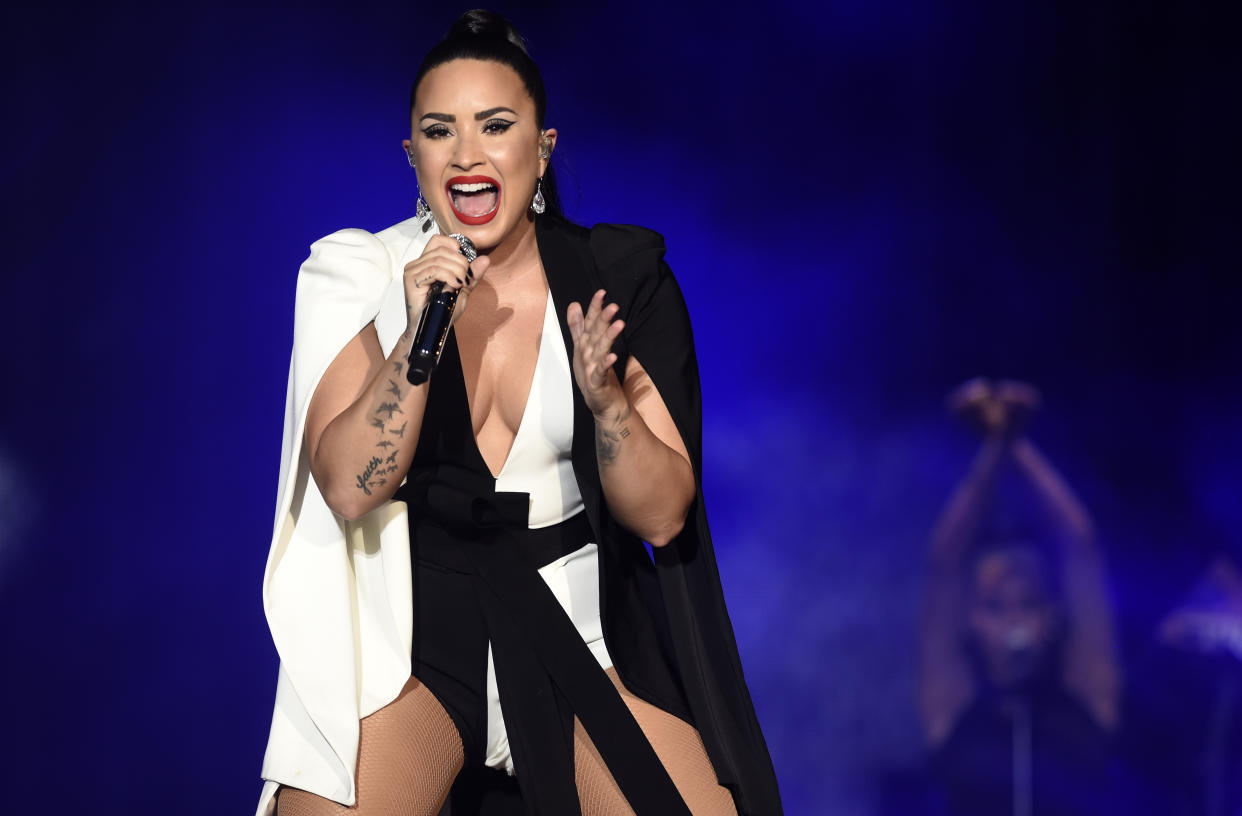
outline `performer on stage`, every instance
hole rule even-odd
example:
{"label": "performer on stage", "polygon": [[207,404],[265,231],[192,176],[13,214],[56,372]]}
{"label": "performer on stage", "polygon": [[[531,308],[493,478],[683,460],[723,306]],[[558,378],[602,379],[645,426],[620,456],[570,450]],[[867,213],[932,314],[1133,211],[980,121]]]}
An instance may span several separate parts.
{"label": "performer on stage", "polygon": [[[1040,402],[1037,390],[1023,383],[972,380],[950,395],[950,408],[984,437],[973,465],[944,508],[931,538],[928,581],[920,637],[920,708],[926,735],[952,814],[1096,815],[1110,812],[1110,742],[1119,718],[1120,674],[1105,583],[1105,566],[1090,516],[1057,471],[1025,434],[1025,424]],[[1047,533],[1031,540],[987,536],[986,520],[1000,472],[1012,464],[1037,497],[1047,523]]]}
{"label": "performer on stage", "polygon": [[[422,61],[410,93],[411,134],[403,145],[421,190],[417,216],[377,233],[346,229],[315,242],[299,276],[277,517],[264,583],[265,610],[281,662],[259,814],[437,814],[462,771],[516,775],[520,812],[532,814],[780,814],[775,776],[745,683],[719,580],[701,492],[701,427],[698,371],[686,307],[655,232],[621,225],[576,226],[561,216],[550,162],[559,134],[546,125],[543,79],[515,30],[499,15],[475,10],[462,16]],[[407,360],[419,318],[436,289],[458,293],[451,328],[431,380],[412,385]],[[472,263],[451,233],[465,236],[480,252]],[[513,812],[516,792],[489,804]],[[453,792],[453,813],[466,812],[468,798]]]}

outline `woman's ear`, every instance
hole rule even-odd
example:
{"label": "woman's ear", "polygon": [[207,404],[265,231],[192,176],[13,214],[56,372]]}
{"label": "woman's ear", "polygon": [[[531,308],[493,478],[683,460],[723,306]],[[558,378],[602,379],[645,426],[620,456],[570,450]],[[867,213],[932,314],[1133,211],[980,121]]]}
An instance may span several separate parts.
{"label": "woman's ear", "polygon": [[539,143],[540,170],[539,175],[541,176],[545,173],[552,154],[555,148],[558,134],[555,128],[550,128],[545,130],[541,131]]}

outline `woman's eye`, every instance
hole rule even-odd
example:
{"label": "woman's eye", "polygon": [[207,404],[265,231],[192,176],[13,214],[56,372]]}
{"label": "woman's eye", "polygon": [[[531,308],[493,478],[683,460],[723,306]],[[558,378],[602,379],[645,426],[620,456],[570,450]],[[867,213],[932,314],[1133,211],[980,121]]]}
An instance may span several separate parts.
{"label": "woman's eye", "polygon": [[486,122],[483,129],[484,133],[502,133],[508,130],[515,122],[501,119],[493,119]]}
{"label": "woman's eye", "polygon": [[450,132],[448,128],[443,125],[436,124],[425,128],[422,132],[425,137],[431,139],[438,139],[447,136]]}

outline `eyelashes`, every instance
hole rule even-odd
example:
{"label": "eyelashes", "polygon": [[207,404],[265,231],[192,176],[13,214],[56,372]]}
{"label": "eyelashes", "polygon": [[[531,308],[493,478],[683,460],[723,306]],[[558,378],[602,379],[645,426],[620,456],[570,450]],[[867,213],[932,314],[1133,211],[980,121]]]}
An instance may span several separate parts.
{"label": "eyelashes", "polygon": [[[517,122],[498,118],[488,119],[481,127],[482,133],[496,135],[503,134]],[[436,140],[446,138],[452,135],[452,131],[445,124],[435,123],[421,130],[425,138]]]}

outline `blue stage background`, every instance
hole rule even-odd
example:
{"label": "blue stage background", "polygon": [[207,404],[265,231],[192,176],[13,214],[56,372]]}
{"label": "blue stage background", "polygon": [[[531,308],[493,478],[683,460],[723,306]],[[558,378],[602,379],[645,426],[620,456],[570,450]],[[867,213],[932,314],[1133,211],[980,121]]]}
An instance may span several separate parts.
{"label": "blue stage background", "polygon": [[[1043,388],[1047,405],[1031,431],[1094,511],[1110,563],[1127,665],[1141,666],[1156,622],[1182,595],[1214,551],[1242,552],[1239,230],[1236,83],[1242,67],[1212,6],[1063,2],[735,3],[669,8],[654,4],[502,4],[527,37],[549,85],[548,123],[561,131],[555,160],[571,218],[644,224],[664,233],[694,320],[705,395],[705,490],[734,626],[789,813],[881,814],[916,783],[922,748],[913,705],[914,625],[926,532],[974,448],[941,408],[945,390],[972,375],[1026,378]],[[172,8],[5,10],[4,228],[10,257],[2,281],[5,392],[0,450],[0,606],[8,744],[0,773],[6,812],[245,813],[253,807],[277,669],[259,598],[274,504],[296,272],[313,239],[345,226],[378,230],[410,215],[415,183],[398,143],[408,133],[407,86],[420,57],[463,8],[366,2],[310,9],[201,5]]]}

